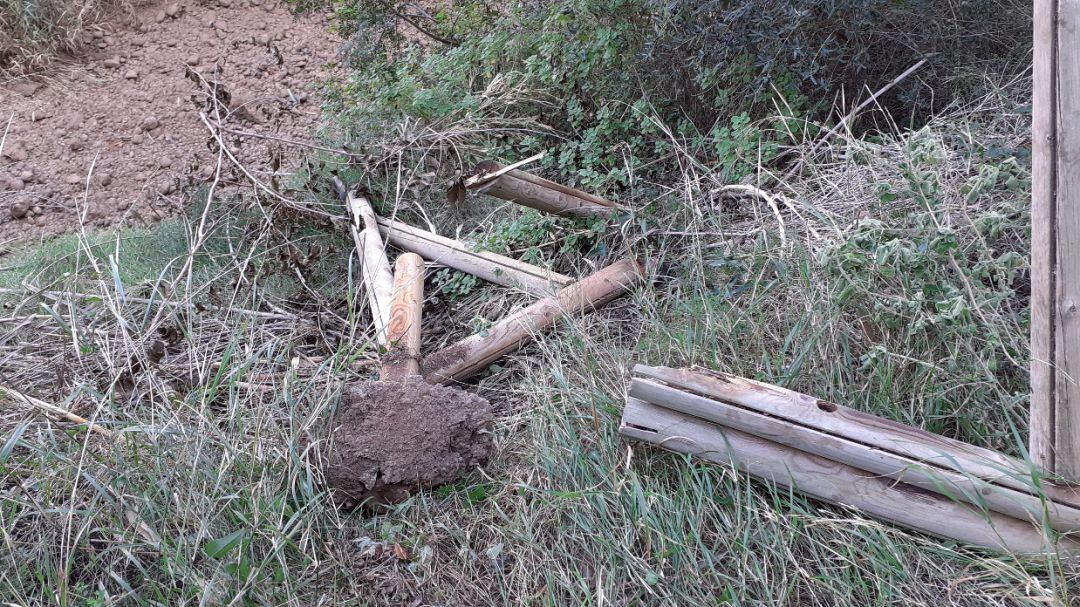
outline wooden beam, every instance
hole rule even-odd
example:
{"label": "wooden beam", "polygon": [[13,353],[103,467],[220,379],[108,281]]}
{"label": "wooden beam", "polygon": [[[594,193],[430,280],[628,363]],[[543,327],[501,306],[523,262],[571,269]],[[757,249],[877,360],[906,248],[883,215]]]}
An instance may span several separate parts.
{"label": "wooden beam", "polygon": [[418,254],[429,261],[470,274],[494,284],[520,289],[536,297],[545,297],[572,283],[573,278],[540,267],[490,252],[472,250],[467,244],[401,222],[379,217],[378,221],[380,232],[394,247]]}
{"label": "wooden beam", "polygon": [[[784,397],[776,403],[778,408],[791,408],[794,415],[781,417],[713,398],[685,391],[648,378],[634,377],[628,395],[662,407],[730,428],[833,461],[942,495],[954,501],[966,502],[978,508],[986,508],[1021,520],[1047,524],[1059,532],[1080,532],[1080,503],[1061,503],[1040,495],[1036,487],[1030,485],[1026,491],[996,484],[975,474],[957,471],[951,466],[944,466],[892,451],[891,439],[877,434],[875,427],[862,428],[858,439],[834,435],[815,427],[800,413],[802,408],[797,401],[789,401]],[[800,421],[788,421],[791,416]]]}
{"label": "wooden beam", "polygon": [[1069,552],[1080,550],[1080,543],[1066,536],[1059,539],[1056,546],[1047,541],[1040,528],[1032,524],[991,511],[979,512],[965,504],[925,490],[730,428],[727,428],[629,396],[619,430],[620,434],[681,453],[689,453],[715,463],[730,465],[755,477],[800,491],[810,496],[830,503],[853,507],[880,519],[934,535],[992,549],[1024,553],[1042,553],[1056,549]]}
{"label": "wooden beam", "polygon": [[376,332],[376,339],[380,345],[387,345],[386,330],[389,323],[390,309],[393,296],[393,277],[373,209],[366,197],[349,192],[347,196],[347,204],[351,217],[350,229],[360,260],[363,281]]}
{"label": "wooden beam", "polygon": [[462,380],[485,368],[498,358],[551,327],[557,319],[600,306],[625,293],[642,280],[642,270],[635,260],[627,259],[612,264],[562,289],[556,293],[504,318],[487,330],[464,339],[424,358],[421,371],[426,380],[433,383],[448,383]]}
{"label": "wooden beam", "polygon": [[1080,88],[1080,58],[1075,51],[1080,45],[1080,3],[1075,1],[1034,0],[1034,58],[1032,200],[1031,319],[1031,367],[1030,452],[1033,460],[1045,469],[1068,480],[1080,482],[1080,372],[1080,166],[1080,127],[1074,118],[1080,114],[1080,96],[1073,93]]}
{"label": "wooden beam", "polygon": [[[554,214],[576,216],[612,216],[618,209],[614,203],[592,194],[553,182],[519,170],[511,170],[503,173],[500,166],[492,161],[484,161],[476,167],[474,176],[469,178],[466,183],[469,188],[498,198]],[[485,178],[488,174],[497,176]]]}

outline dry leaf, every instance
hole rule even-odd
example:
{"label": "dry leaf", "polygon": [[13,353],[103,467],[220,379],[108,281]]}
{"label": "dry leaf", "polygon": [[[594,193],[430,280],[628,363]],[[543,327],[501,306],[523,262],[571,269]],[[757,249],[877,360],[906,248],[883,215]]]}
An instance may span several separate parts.
{"label": "dry leaf", "polygon": [[447,190],[447,197],[449,202],[453,205],[459,205],[464,203],[466,195],[466,189],[461,181],[457,181]]}
{"label": "dry leaf", "polygon": [[392,553],[395,558],[401,561],[406,561],[409,557],[408,551],[398,543],[394,543],[392,549]]}

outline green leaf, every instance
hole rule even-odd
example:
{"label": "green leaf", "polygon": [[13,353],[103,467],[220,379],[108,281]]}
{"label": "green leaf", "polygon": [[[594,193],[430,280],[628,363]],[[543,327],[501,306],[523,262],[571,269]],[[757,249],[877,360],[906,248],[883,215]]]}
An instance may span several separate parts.
{"label": "green leaf", "polygon": [[208,542],[204,547],[204,551],[206,555],[212,558],[219,559],[225,556],[240,544],[245,538],[246,534],[244,530],[237,530],[223,537]]}

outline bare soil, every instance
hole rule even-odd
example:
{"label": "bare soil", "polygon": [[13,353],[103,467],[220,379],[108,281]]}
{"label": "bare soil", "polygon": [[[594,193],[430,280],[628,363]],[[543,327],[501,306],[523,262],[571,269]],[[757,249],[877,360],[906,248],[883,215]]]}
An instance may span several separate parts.
{"label": "bare soil", "polygon": [[485,399],[466,391],[427,383],[417,376],[401,382],[373,382],[352,387],[346,394],[333,424],[333,445],[326,475],[328,484],[336,490],[336,500],[346,507],[355,506],[369,498],[376,504],[400,502],[416,489],[432,487],[452,482],[462,473],[487,462],[493,447],[491,435],[493,415],[491,404]]}
{"label": "bare soil", "polygon": [[[0,138],[7,129],[0,151],[0,254],[20,242],[91,226],[139,225],[153,222],[186,207],[189,187],[212,179],[217,163],[208,128],[199,115],[208,108],[201,78],[220,84],[226,104],[221,127],[289,139],[307,140],[317,123],[319,86],[334,72],[338,39],[329,29],[326,14],[292,15],[286,7],[271,0],[187,0],[150,3],[112,16],[84,33],[81,50],[45,78],[11,81],[0,85]],[[275,140],[230,134],[226,144],[262,179],[288,171],[298,152]]]}

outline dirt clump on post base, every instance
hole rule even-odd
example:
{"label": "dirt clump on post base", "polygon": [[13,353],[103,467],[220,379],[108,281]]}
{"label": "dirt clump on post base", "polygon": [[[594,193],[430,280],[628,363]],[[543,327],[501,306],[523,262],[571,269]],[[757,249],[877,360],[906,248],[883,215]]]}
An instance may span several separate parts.
{"label": "dirt clump on post base", "polygon": [[346,394],[333,424],[334,442],[326,475],[327,484],[335,490],[335,501],[344,508],[352,508],[366,502],[369,506],[401,502],[415,489],[436,486],[452,482],[469,469],[486,463],[492,451],[492,407],[487,400],[465,391],[427,383],[417,376],[399,381],[381,381],[353,386]]}

